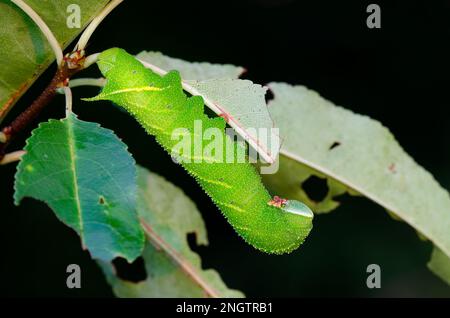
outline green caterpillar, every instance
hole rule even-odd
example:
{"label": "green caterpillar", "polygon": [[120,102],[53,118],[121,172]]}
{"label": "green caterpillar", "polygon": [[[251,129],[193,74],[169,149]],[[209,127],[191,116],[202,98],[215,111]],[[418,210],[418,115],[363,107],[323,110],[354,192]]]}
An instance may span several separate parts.
{"label": "green caterpillar", "polygon": [[[260,176],[250,163],[237,163],[237,153],[243,147],[224,133],[226,122],[220,117],[210,118],[204,114],[204,104],[201,96],[188,97],[183,91],[179,72],[172,71],[163,77],[146,68],[131,55],[121,49],[113,48],[100,53],[97,64],[107,81],[101,93],[97,96],[86,100],[109,100],[124,108],[135,117],[150,135],[154,135],[157,141],[170,153],[181,159],[180,164],[191,174],[219,208],[238,234],[254,247],[265,252],[279,254],[290,252],[300,246],[312,228],[313,213],[301,202],[277,198],[273,199],[263,185]],[[193,124],[200,121],[204,129],[212,128],[219,130],[223,141],[223,155],[218,151],[209,155],[201,154],[199,159],[195,152],[176,149],[179,140],[174,140],[172,132],[181,128],[184,133],[195,134]],[[236,152],[233,162],[226,161],[225,148],[231,146]],[[202,140],[203,147],[207,147],[210,141]]]}

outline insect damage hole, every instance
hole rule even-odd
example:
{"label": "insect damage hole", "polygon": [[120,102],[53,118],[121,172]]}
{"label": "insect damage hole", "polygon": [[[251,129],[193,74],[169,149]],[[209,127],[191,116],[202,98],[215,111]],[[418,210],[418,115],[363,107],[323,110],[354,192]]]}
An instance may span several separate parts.
{"label": "insect damage hole", "polygon": [[147,279],[147,272],[145,266],[145,262],[142,256],[139,256],[135,261],[130,264],[123,258],[119,257],[113,260],[113,265],[115,269],[117,277],[123,280],[136,283],[143,281]]}
{"label": "insect damage hole", "polygon": [[316,176],[311,176],[300,185],[308,197],[310,199],[315,202],[319,202],[323,201],[326,197],[329,191],[329,186],[328,188],[327,180],[324,178],[320,178]]}
{"label": "insect damage hole", "polygon": [[198,242],[198,233],[196,232],[189,232],[191,233],[187,233],[187,240],[189,247],[192,251],[201,255],[206,251],[207,251],[207,248],[202,244]]}
{"label": "insect damage hole", "polygon": [[267,104],[275,98],[273,97],[275,97],[273,92],[269,87],[266,92],[265,97],[266,104]]}
{"label": "insect damage hole", "polygon": [[329,150],[331,150],[341,145],[341,143],[337,141],[334,142],[330,145]]}

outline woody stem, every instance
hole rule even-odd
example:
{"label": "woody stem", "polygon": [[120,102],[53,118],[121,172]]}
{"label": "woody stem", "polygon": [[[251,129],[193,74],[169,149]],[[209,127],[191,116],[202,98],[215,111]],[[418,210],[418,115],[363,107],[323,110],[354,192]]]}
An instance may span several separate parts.
{"label": "woody stem", "polygon": [[65,86],[69,78],[75,74],[80,68],[71,69],[68,67],[68,63],[63,62],[61,66],[58,69],[55,75],[49,84],[44,90],[32,103],[28,108],[19,115],[7,126],[2,129],[0,141],[0,160],[3,158],[6,152],[6,148],[16,135],[34,121],[41,112],[50,102],[56,94],[57,88]]}

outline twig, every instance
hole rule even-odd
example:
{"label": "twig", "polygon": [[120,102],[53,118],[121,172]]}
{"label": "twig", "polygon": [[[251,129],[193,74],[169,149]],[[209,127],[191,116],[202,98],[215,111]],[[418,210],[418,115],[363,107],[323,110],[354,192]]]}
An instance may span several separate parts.
{"label": "twig", "polygon": [[97,62],[98,58],[98,57],[100,53],[94,53],[96,54],[92,54],[86,57],[83,67],[84,69],[87,68],[93,64]]}
{"label": "twig", "polygon": [[74,49],[74,51],[80,50],[84,50],[87,44],[87,43],[95,30],[102,21],[114,8],[120,4],[123,0],[112,0],[92,21],[82,34],[79,40]]}
{"label": "twig", "polygon": [[[74,88],[84,86],[89,86],[102,87],[106,84],[106,79],[104,78],[76,78],[78,79],[74,79],[70,80],[68,85],[70,88]],[[65,94],[65,93],[63,88],[57,88],[56,92],[59,94]],[[0,143],[1,141],[1,132],[0,134]]]}
{"label": "twig", "polygon": [[0,161],[0,165],[5,165],[12,162],[19,161],[26,152],[22,150],[18,151],[17,151],[6,154]]}
{"label": "twig", "polygon": [[[4,141],[0,143],[0,160],[5,154],[5,150],[8,145],[16,135],[36,119],[36,118],[45,107],[53,98],[56,94],[56,89],[68,85],[68,79],[80,70],[83,64],[84,58],[72,53],[64,58],[62,64],[58,69],[55,75],[49,84],[34,102],[23,112],[12,121],[10,125],[3,128],[1,138]],[[75,68],[69,68],[69,64],[72,67],[79,65]]]}
{"label": "twig", "polygon": [[52,32],[40,16],[29,6],[21,0],[12,0],[13,4],[14,3],[24,11],[38,26],[44,35],[47,39],[54,52],[56,59],[58,65],[61,65],[63,58],[63,53],[61,48],[56,38]]}
{"label": "twig", "polygon": [[102,87],[105,85],[106,81],[106,79],[104,78],[76,78],[78,79],[74,79],[69,82],[69,87],[72,88],[82,86],[93,86]]}

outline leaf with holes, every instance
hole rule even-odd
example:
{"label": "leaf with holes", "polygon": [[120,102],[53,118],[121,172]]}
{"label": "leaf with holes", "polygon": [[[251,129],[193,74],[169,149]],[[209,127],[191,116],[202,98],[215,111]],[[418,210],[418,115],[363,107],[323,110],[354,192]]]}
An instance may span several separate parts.
{"label": "leaf with holes", "polygon": [[[43,71],[47,68],[54,59],[53,53],[46,39],[33,21],[18,7],[9,0],[0,0],[0,20],[2,25],[0,32],[0,123],[6,115],[20,97]],[[109,1],[105,0],[61,0],[55,1],[27,0],[26,2],[47,24],[62,47],[66,47],[83,29],[88,23]],[[67,11],[70,6],[78,5],[80,10],[80,28],[67,28],[67,20],[70,15]]]}
{"label": "leaf with holes", "polygon": [[190,249],[187,239],[187,234],[194,233],[198,244],[207,245],[208,241],[205,226],[201,216],[194,203],[178,188],[161,177],[142,168],[138,167],[138,210],[143,226],[148,238],[148,242],[143,254],[147,276],[146,280],[136,283],[123,280],[117,277],[111,264],[100,263],[116,295],[120,297],[240,297],[244,295],[238,291],[227,288],[215,270],[203,270],[199,256]]}
{"label": "leaf with holes", "polygon": [[80,235],[83,247],[88,249],[93,257],[107,261],[119,256],[131,261],[140,256],[144,242],[144,235],[136,214],[136,169],[134,160],[128,152],[125,145],[109,130],[102,128],[97,124],[78,120],[74,114],[63,120],[52,120],[39,126],[28,140],[25,149],[27,153],[22,159],[17,169],[15,184],[15,201],[17,205],[25,197],[31,197],[46,202],[52,209],[60,220],[72,228]]}
{"label": "leaf with holes", "polygon": [[[334,185],[340,184],[340,190],[336,193],[341,194],[345,188],[353,190],[379,204],[412,226],[442,250],[446,255],[450,255],[450,196],[427,171],[417,164],[401,147],[390,132],[377,121],[334,105],[314,92],[302,86],[293,86],[281,83],[273,83],[269,85],[275,97],[269,105],[270,111],[279,128],[284,142],[281,149],[281,167],[278,174],[263,176],[278,193],[293,195],[306,174],[301,173],[297,176],[293,174],[295,165],[302,171],[304,167],[315,170],[314,174],[328,177]],[[278,183],[272,180],[286,177],[288,170],[291,175],[288,179],[292,189]],[[304,199],[301,195],[293,198]]]}

